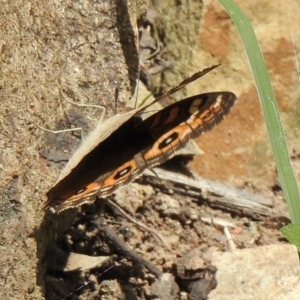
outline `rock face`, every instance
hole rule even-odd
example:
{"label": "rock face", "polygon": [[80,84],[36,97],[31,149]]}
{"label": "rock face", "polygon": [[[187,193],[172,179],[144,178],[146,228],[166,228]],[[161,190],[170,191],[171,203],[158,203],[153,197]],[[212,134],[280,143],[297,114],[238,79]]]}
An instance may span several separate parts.
{"label": "rock face", "polygon": [[[1,1],[0,7],[1,21],[1,55],[0,148],[1,182],[0,187],[1,227],[1,260],[1,299],[42,299],[41,289],[44,276],[41,261],[49,241],[54,238],[55,232],[49,228],[58,228],[58,234],[66,229],[75,217],[68,214],[61,218],[52,217],[44,218],[43,206],[46,191],[55,183],[59,173],[59,165],[53,161],[65,160],[61,156],[66,150],[70,156],[75,147],[64,148],[71,143],[65,137],[51,134],[39,129],[36,124],[50,129],[67,128],[73,123],[87,131],[95,126],[102,111],[79,108],[64,100],[107,106],[108,115],[112,115],[115,104],[115,88],[119,87],[120,97],[119,105],[121,112],[125,101],[131,97],[138,71],[137,31],[135,9],[135,5],[118,4],[113,1],[96,2],[84,1],[61,1],[37,1]],[[52,157],[50,161],[42,157],[41,147],[55,151],[46,155]],[[75,145],[80,139],[72,139]]]}

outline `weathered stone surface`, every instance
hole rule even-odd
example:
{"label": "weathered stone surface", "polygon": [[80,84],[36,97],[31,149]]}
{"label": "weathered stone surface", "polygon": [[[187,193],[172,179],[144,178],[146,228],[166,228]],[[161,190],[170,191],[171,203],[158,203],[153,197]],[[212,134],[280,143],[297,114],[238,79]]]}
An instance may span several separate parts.
{"label": "weathered stone surface", "polygon": [[266,300],[270,299],[283,300],[287,299],[292,300],[298,300],[300,293],[300,273],[298,253],[296,247],[289,245],[271,245],[253,249],[243,249],[225,253],[215,252],[212,259],[212,264],[218,268],[217,277],[218,284],[217,288],[210,293],[209,300],[239,300],[243,299],[252,300]]}
{"label": "weathered stone surface", "polygon": [[56,148],[52,155],[55,161],[66,151],[69,157],[80,140],[69,134],[55,135],[45,132],[37,127],[35,123],[53,130],[69,128],[70,124],[83,128],[85,133],[97,123],[101,111],[96,109],[79,108],[66,102],[65,99],[75,102],[107,106],[108,116],[114,115],[115,99],[115,88],[119,87],[120,99],[118,106],[121,113],[125,101],[131,97],[138,71],[137,31],[135,2],[131,1],[129,6],[123,1],[38,1],[0,1],[1,76],[0,81],[0,165],[1,171],[0,194],[1,220],[0,233],[1,299],[42,299],[43,271],[41,260],[49,241],[68,227],[74,218],[72,212],[59,216],[47,215],[44,219],[43,204],[45,200],[45,194],[55,182],[59,173],[59,164],[53,162],[50,168],[46,160],[38,153],[41,148],[51,149]]}

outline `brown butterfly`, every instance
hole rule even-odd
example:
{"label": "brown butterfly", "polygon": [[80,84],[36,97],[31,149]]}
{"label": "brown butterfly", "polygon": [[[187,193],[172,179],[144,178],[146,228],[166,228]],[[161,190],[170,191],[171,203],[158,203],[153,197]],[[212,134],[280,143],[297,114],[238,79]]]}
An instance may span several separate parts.
{"label": "brown butterfly", "polygon": [[165,98],[217,67],[213,66],[196,73],[162,96],[157,98],[149,104],[124,114],[115,116],[98,125],[73,155],[62,172],[56,184],[47,194],[48,199],[44,207],[53,207],[57,213],[72,207],[77,207],[85,203],[93,203],[97,196],[106,197],[119,187],[132,181],[147,168],[160,164],[174,156],[177,149],[185,146],[189,139],[199,136],[219,123],[230,110],[237,98],[232,92],[217,92],[201,94],[190,97],[170,105],[142,121],[141,115],[150,105]]}

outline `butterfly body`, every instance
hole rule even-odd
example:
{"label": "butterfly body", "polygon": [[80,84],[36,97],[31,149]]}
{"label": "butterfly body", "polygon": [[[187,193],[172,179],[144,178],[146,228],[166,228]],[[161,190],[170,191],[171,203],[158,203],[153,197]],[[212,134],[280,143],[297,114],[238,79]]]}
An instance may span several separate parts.
{"label": "butterfly body", "polygon": [[[144,120],[140,117],[148,105],[124,114],[113,117],[98,125],[83,144],[75,153],[68,163],[55,186],[47,193],[48,199],[46,206],[51,206],[58,212],[71,207],[76,207],[85,203],[90,203],[94,201],[96,196],[106,197],[119,187],[130,182],[138,176],[147,168],[160,164],[175,155],[176,150],[185,146],[189,139],[196,137],[209,130],[221,121],[233,105],[236,99],[235,95],[230,92],[217,92],[197,95],[172,104],[157,112]],[[171,90],[173,93],[178,87]]]}

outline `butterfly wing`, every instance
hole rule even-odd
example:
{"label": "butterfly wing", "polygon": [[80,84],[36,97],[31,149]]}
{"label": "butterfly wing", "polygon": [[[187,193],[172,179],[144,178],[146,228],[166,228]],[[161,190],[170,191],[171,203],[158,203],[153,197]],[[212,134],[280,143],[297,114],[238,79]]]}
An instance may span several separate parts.
{"label": "butterfly wing", "polygon": [[144,121],[143,125],[149,129],[155,141],[151,147],[142,151],[143,158],[147,163],[147,168],[164,162],[174,156],[176,150],[185,146],[190,138],[195,138],[210,130],[222,121],[225,115],[227,115],[234,104],[236,100],[236,96],[230,92],[216,92],[197,95],[172,104]]}
{"label": "butterfly wing", "polygon": [[[82,168],[87,169],[93,174],[93,169],[97,170],[101,169],[104,173],[99,177],[95,171],[94,179],[88,176],[88,180],[80,186],[77,184],[74,185],[76,189],[69,194],[57,196],[51,203],[58,212],[71,207],[76,207],[85,203],[93,202],[96,195],[103,197],[108,196],[119,187],[130,182],[142,173],[145,169],[162,163],[174,156],[177,149],[184,147],[190,138],[197,137],[209,130],[222,121],[224,117],[235,103],[236,97],[233,93],[227,92],[217,92],[197,95],[175,103],[165,108],[146,119],[137,123],[133,122],[130,125],[130,131],[127,129],[121,131],[117,134],[113,135],[96,150],[96,157],[91,151],[90,158],[95,166],[87,167],[91,162],[86,162]],[[110,163],[105,163],[105,158],[114,157],[113,154],[119,152],[119,158],[116,164]],[[71,184],[78,176],[77,171],[74,179],[69,180]],[[119,140],[122,135],[123,139]]]}
{"label": "butterfly wing", "polygon": [[115,170],[107,177],[102,181],[98,196],[106,196],[110,194],[119,187],[132,181],[138,176],[147,168],[161,164],[174,156],[177,150],[185,146],[190,138],[197,137],[211,129],[223,120],[224,116],[228,114],[235,102],[236,96],[230,92],[217,92],[197,95],[175,103],[154,114],[133,128],[131,138],[126,141],[133,146],[139,144],[139,151],[129,160]]}
{"label": "butterfly wing", "polygon": [[135,110],[125,114],[115,116],[98,125],[89,135],[83,143],[75,152],[63,170],[57,182],[47,193],[47,200],[45,204],[45,208],[52,207],[58,212],[68,208],[76,207],[85,203],[91,203],[95,200],[95,196],[101,187],[101,182],[115,170],[119,165],[124,163],[129,160],[132,155],[130,151],[120,151],[126,142],[126,137],[134,126],[135,122],[134,116],[138,110]]}
{"label": "butterfly wing", "polygon": [[130,182],[143,172],[145,168],[160,164],[173,156],[176,150],[184,146],[189,138],[198,136],[211,128],[222,120],[223,116],[227,114],[234,103],[236,98],[234,94],[226,92],[203,94],[188,98],[173,104],[156,113],[143,121],[137,116],[154,102],[160,101],[218,66],[213,66],[196,73],[148,105],[125,114],[116,116],[107,120],[104,124],[100,124],[89,136],[82,146],[77,150],[64,169],[57,183],[47,194],[48,198],[45,207],[51,206],[58,212],[87,203],[92,203],[97,195],[104,197],[110,194],[119,187]]}

